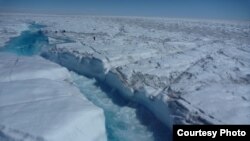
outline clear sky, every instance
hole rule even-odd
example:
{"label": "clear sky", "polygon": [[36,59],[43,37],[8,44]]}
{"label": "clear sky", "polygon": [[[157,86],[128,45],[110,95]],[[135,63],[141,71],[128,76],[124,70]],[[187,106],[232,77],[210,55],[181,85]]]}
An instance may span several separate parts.
{"label": "clear sky", "polygon": [[168,17],[172,17],[205,18],[228,19],[239,19],[250,20],[250,0],[0,0],[0,8],[5,9],[16,9],[20,8],[25,9],[40,10],[61,11],[65,13],[70,12],[74,12],[86,14],[91,15],[115,15],[130,16],[147,16]]}

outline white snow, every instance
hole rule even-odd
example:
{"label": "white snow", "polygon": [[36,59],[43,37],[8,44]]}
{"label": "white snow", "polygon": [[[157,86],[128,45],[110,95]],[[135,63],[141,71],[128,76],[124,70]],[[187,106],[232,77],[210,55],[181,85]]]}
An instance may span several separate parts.
{"label": "white snow", "polygon": [[91,103],[84,97],[77,88],[70,83],[70,74],[66,69],[39,57],[19,57],[9,54],[0,53],[0,74],[1,78],[0,85],[0,126],[1,140],[12,140],[39,141],[43,140],[46,141],[70,141],[68,140],[79,141],[85,140],[92,141],[106,141],[105,120],[104,115],[102,110]]}

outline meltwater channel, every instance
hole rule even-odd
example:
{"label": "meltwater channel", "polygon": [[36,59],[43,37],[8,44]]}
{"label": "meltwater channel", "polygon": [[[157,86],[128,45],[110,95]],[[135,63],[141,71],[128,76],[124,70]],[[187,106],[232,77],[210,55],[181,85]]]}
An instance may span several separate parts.
{"label": "meltwater channel", "polygon": [[[92,79],[86,77],[73,72],[71,72],[72,76],[75,86],[79,88],[83,95],[87,98],[93,103],[99,107],[103,109],[105,116],[106,124],[106,129],[109,141],[171,141],[169,130],[153,116],[154,115],[142,106],[138,104],[128,101],[119,96],[116,91],[103,84],[98,83],[96,80]],[[36,24],[31,24],[28,31],[24,31],[21,35],[10,40],[0,51],[7,52],[11,52],[23,56],[28,56],[39,55],[42,51],[46,50],[51,47],[48,42],[48,38],[39,30],[44,27]]]}

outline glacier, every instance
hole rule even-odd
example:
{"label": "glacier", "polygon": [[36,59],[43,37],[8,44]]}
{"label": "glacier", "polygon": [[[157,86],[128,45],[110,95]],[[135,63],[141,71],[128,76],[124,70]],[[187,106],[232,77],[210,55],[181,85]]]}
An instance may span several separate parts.
{"label": "glacier", "polygon": [[[30,23],[35,23],[46,26],[40,31],[47,36],[50,48],[41,51],[41,56],[79,74],[91,78],[95,78],[98,83],[105,84],[125,99],[138,104],[142,105],[148,109],[165,125],[170,128],[174,124],[250,124],[250,72],[250,22],[244,21],[227,21],[184,19],[158,18],[132,17],[107,17],[68,15],[26,15],[1,15],[3,21],[0,25],[0,32],[4,33],[11,27],[12,32],[5,36],[0,37],[2,47],[12,38],[21,34],[19,26],[23,25],[27,28]],[[12,78],[21,79],[25,74],[21,73]],[[13,79],[2,76],[5,80]],[[10,25],[7,23],[16,23],[16,25]],[[56,71],[65,71],[63,70],[53,70]],[[36,76],[35,72],[32,76]]]}

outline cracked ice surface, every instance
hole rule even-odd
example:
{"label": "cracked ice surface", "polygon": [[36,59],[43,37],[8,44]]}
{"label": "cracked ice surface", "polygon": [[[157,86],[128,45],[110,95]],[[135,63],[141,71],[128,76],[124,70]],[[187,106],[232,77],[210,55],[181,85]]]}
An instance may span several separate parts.
{"label": "cracked ice surface", "polygon": [[[80,73],[97,78],[102,81],[121,91],[123,95],[144,105],[152,111],[160,119],[167,125],[170,117],[175,123],[183,123],[187,124],[194,123],[228,123],[250,123],[250,104],[249,100],[250,86],[249,80],[250,70],[250,39],[250,22],[206,21],[156,18],[124,17],[102,17],[72,16],[24,15],[22,16],[14,16],[13,21],[33,21],[48,26],[44,29],[44,33],[50,38],[50,43],[56,46],[48,52],[42,55]],[[66,39],[72,43],[64,43],[62,39]],[[93,39],[94,35],[96,38],[95,42]]]}
{"label": "cracked ice surface", "polygon": [[77,88],[70,84],[69,80],[71,80],[69,72],[65,69],[38,56],[30,57],[20,57],[10,54],[0,53],[0,74],[1,78],[0,85],[0,128],[1,140],[15,140],[40,141],[44,140],[57,141],[67,141],[72,140],[76,141],[84,139],[91,141],[101,141],[106,140],[105,122],[103,111],[88,101],[80,92]]}
{"label": "cracked ice surface", "polygon": [[[48,36],[56,38],[69,38],[75,41],[75,43],[61,43],[44,55],[46,57],[72,69],[87,75],[95,77],[107,83],[113,87],[121,91],[124,95],[141,103],[150,109],[160,119],[167,124],[169,120],[166,113],[170,112],[171,117],[174,123],[183,123],[187,124],[194,123],[198,124],[211,123],[224,123],[228,124],[233,123],[237,124],[250,123],[250,104],[249,100],[250,92],[250,83],[249,79],[250,71],[250,39],[250,22],[207,21],[189,20],[171,19],[115,17],[73,17],[67,16],[48,18],[34,16],[31,18],[48,26],[47,31]],[[53,30],[64,30],[68,31],[65,33],[59,33],[55,34]],[[91,38],[96,36],[96,42]],[[82,25],[79,29],[77,25]],[[103,64],[98,63],[97,59]]]}

